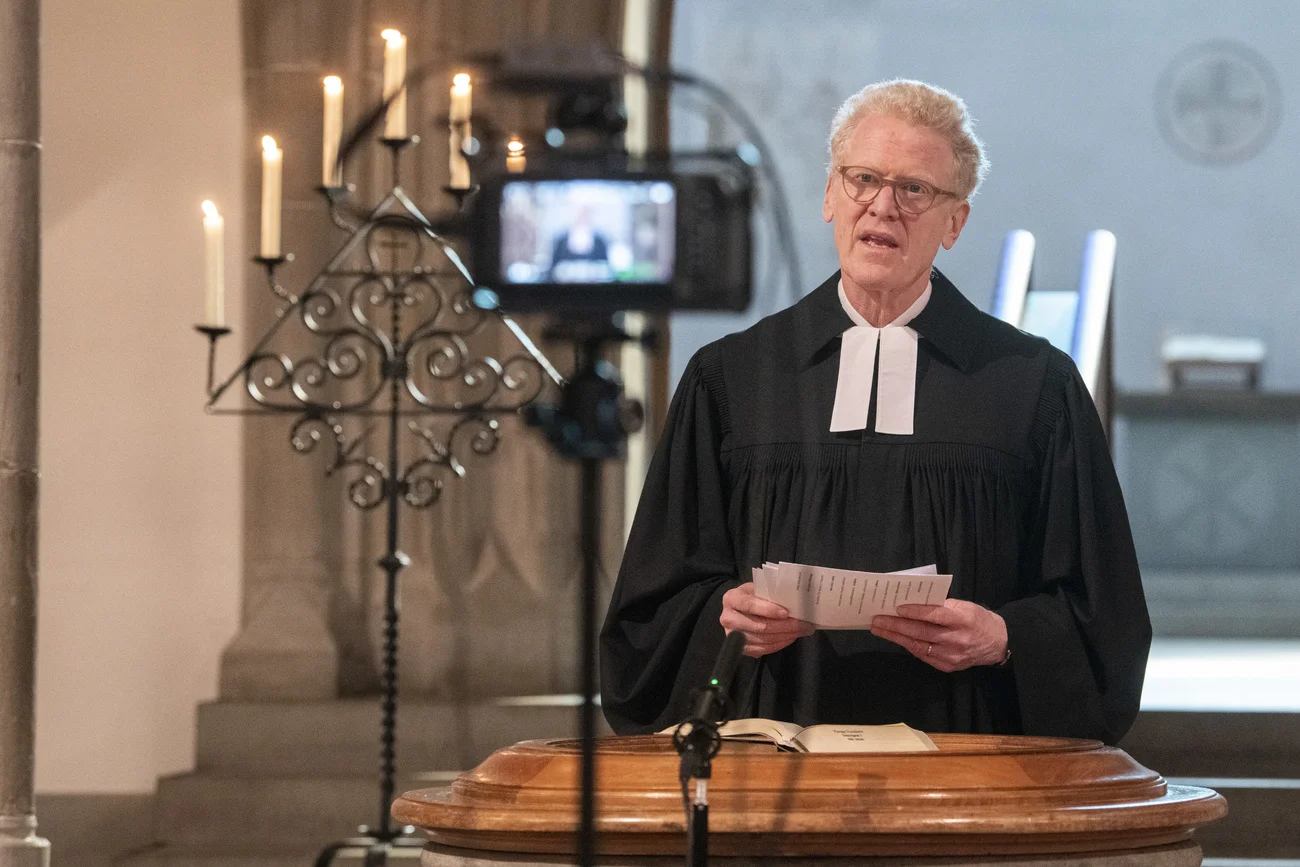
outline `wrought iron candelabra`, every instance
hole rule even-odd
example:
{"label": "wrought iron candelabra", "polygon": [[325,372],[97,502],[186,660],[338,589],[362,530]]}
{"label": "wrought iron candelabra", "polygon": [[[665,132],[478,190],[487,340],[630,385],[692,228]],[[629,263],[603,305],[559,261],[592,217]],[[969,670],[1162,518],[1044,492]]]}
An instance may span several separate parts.
{"label": "wrought iron candelabra", "polygon": [[[323,447],[329,450],[327,474],[346,477],[348,501],[362,510],[385,509],[386,545],[378,564],[385,576],[378,824],[324,849],[316,863],[323,867],[344,850],[361,851],[368,865],[383,863],[391,849],[423,846],[409,828],[394,827],[389,811],[395,793],[399,574],[410,561],[398,546],[401,508],[426,509],[438,501],[446,480],[465,475],[465,452],[482,457],[494,451],[501,435],[498,416],[521,409],[564,380],[516,322],[498,311],[482,311],[471,303],[471,276],[439,228],[449,221],[426,217],[399,184],[402,152],[419,139],[381,139],[391,154],[392,187],[368,213],[348,206],[349,188],[321,188],[333,223],[346,237],[340,248],[300,293],[291,291],[277,282],[277,269],[292,257],[254,258],[265,270],[269,288],[279,302],[272,324],[234,371],[219,383],[215,376],[216,346],[227,327],[195,326],[208,337],[207,410],[213,414],[280,415],[293,419],[288,438],[294,451],[305,455]],[[474,342],[502,328],[519,348],[504,360],[474,353]],[[285,350],[276,344],[297,327],[311,349]],[[237,384],[244,393],[244,405],[226,408],[217,405]],[[449,190],[460,208],[470,190]]]}

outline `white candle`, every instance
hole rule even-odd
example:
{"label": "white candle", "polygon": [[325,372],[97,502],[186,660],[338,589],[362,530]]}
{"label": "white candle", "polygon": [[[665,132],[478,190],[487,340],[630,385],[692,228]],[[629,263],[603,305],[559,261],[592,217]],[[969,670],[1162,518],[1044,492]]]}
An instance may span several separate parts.
{"label": "white candle", "polygon": [[469,189],[471,185],[469,166],[462,150],[463,143],[471,134],[471,107],[472,87],[469,74],[459,73],[454,76],[450,94],[449,171],[450,187],[454,189]]}
{"label": "white candle", "polygon": [[260,255],[264,258],[278,258],[281,254],[281,217],[282,171],[283,152],[271,136],[264,136],[262,140],[263,150],[263,171]]}
{"label": "white candle", "polygon": [[342,187],[342,167],[337,165],[342,134],[343,114],[343,84],[338,76],[331,75],[324,78],[323,82],[324,96],[322,168],[322,186],[327,187]]}
{"label": "white candle", "polygon": [[465,73],[458,73],[453,78],[453,83],[450,93],[450,120],[452,124],[461,123],[469,123],[471,116],[472,86],[470,76]]}
{"label": "white candle", "polygon": [[396,95],[387,110],[384,137],[391,139],[402,139],[407,137],[405,77],[406,73],[406,39],[402,33],[394,29],[386,29],[380,34],[385,40],[383,83],[383,95],[385,102]]}
{"label": "white candle", "polygon": [[214,327],[224,327],[225,322],[224,299],[224,221],[213,202],[206,200],[202,202],[205,248],[205,318],[203,324]]}
{"label": "white candle", "polygon": [[459,125],[453,125],[449,134],[449,186],[454,189],[462,190],[471,188],[469,163],[463,154],[462,147],[464,136]]}
{"label": "white candle", "polygon": [[507,144],[506,167],[508,173],[522,173],[525,169],[526,165],[526,161],[524,144],[516,137],[510,140]]}

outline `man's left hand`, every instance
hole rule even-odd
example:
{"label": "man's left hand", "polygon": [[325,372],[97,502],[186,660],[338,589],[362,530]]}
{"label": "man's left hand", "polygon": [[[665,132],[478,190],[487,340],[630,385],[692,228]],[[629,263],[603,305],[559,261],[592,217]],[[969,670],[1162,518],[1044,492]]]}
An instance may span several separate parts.
{"label": "man's left hand", "polygon": [[919,659],[944,672],[955,672],[974,666],[1000,664],[1005,657],[1007,646],[1006,622],[998,614],[972,602],[948,598],[942,605],[899,605],[897,611],[899,616],[879,615],[872,619],[871,632],[877,636],[901,645]]}

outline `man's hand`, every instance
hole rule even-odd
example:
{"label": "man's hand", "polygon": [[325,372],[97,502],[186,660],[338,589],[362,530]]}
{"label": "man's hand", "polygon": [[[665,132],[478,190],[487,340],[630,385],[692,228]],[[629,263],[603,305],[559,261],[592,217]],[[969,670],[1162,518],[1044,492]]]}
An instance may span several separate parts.
{"label": "man's hand", "polygon": [[755,594],[754,584],[750,582],[731,589],[725,593],[722,599],[723,609],[719,619],[728,634],[736,629],[742,631],[746,637],[745,655],[757,658],[783,649],[799,638],[813,634],[815,629],[811,623],[790,617],[786,609],[769,600],[762,599]]}
{"label": "man's hand", "polygon": [[1001,616],[975,603],[956,599],[946,599],[943,605],[899,605],[898,616],[879,615],[873,618],[871,632],[877,636],[901,645],[915,656],[943,672],[953,672],[980,665],[993,665],[1003,662],[1007,647],[1007,631],[1005,622]]}

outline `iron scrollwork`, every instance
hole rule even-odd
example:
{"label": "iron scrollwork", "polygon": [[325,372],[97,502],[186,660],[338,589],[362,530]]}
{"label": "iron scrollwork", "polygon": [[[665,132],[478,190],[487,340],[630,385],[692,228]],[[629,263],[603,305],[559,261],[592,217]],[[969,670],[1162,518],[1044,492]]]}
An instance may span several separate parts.
{"label": "iron scrollwork", "polygon": [[[384,504],[390,493],[412,508],[428,508],[437,502],[446,482],[466,474],[465,457],[490,455],[500,440],[499,416],[517,411],[563,380],[517,324],[502,312],[481,310],[471,303],[471,280],[455,252],[397,186],[358,224],[339,218],[337,197],[330,197],[333,224],[349,234],[342,247],[299,295],[276,282],[277,260],[265,261],[269,289],[281,302],[272,325],[230,377],[216,385],[209,368],[207,411],[219,414],[297,414],[288,436],[295,453],[309,454],[325,443],[330,451],[326,473],[346,477],[348,500],[365,511]],[[317,340],[313,351],[295,354],[274,348],[292,323]],[[483,339],[504,332],[519,348],[501,359],[475,350]],[[385,417],[392,426],[388,461],[372,455],[372,435]],[[240,409],[218,408],[218,401],[238,382],[250,402]],[[410,454],[399,467],[392,464],[397,454]],[[349,432],[349,423],[362,425],[360,432]],[[397,434],[405,447],[394,448]]]}

